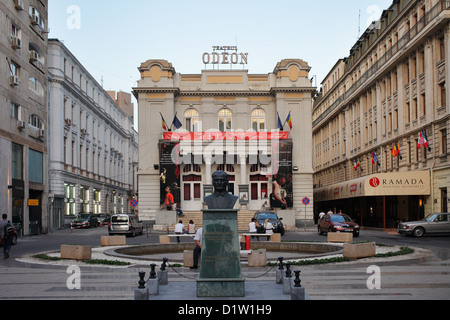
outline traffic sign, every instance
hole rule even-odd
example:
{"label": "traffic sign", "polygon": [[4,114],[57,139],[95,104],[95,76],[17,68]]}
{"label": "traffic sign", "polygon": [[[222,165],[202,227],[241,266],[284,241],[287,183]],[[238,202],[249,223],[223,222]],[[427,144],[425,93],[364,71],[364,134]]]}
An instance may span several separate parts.
{"label": "traffic sign", "polygon": [[132,199],[130,202],[131,207],[135,208],[136,207],[138,206],[138,201],[136,199]]}
{"label": "traffic sign", "polygon": [[302,203],[306,206],[310,204],[310,199],[308,197],[304,197],[306,198],[303,198]]}

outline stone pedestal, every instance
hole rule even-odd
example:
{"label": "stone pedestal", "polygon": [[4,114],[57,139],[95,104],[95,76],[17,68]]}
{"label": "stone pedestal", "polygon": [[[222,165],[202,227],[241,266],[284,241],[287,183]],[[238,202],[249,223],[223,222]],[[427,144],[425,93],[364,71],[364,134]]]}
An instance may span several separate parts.
{"label": "stone pedestal", "polygon": [[238,230],[237,210],[203,210],[203,234],[200,277],[197,281],[197,297],[245,297],[245,280],[242,276],[241,272],[240,257],[240,248]]}

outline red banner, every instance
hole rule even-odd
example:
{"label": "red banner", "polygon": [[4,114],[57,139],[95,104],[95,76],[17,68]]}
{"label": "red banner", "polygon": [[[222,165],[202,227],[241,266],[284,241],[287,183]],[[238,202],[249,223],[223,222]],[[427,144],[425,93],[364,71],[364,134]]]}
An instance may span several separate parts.
{"label": "red banner", "polygon": [[178,141],[181,140],[199,140],[203,141],[226,140],[284,140],[289,139],[289,132],[280,132],[164,132],[164,140]]}

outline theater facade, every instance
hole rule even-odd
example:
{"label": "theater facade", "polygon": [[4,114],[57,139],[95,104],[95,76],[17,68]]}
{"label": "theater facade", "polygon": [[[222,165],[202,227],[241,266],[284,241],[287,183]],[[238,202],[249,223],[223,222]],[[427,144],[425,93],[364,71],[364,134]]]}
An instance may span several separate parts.
{"label": "theater facade", "polygon": [[[276,64],[273,72],[266,74],[249,74],[248,70],[243,69],[250,59],[248,54],[239,54],[236,47],[214,47],[214,53],[201,56],[206,68],[198,74],[181,74],[176,72],[174,66],[166,60],[148,60],[139,67],[141,78],[133,90],[139,106],[139,213],[146,216],[164,208],[165,193],[169,190],[183,211],[199,211],[204,208],[203,198],[213,191],[211,175],[218,169],[229,173],[229,191],[240,198],[235,209],[254,211],[270,205],[297,220],[306,218],[312,220],[313,212],[312,123],[312,99],[316,91],[309,77],[310,66],[305,61],[298,59],[285,59]],[[305,197],[311,198],[311,205],[305,208],[301,201]]]}

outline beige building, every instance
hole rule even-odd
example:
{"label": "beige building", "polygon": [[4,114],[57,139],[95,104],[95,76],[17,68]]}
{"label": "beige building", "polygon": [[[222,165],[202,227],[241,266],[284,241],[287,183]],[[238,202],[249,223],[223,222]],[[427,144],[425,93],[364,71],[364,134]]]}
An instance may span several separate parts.
{"label": "beige building", "polygon": [[448,1],[436,0],[416,1],[393,1],[392,5],[384,11],[379,21],[372,24],[351,49],[349,56],[338,61],[323,81],[321,93],[314,103],[313,120],[314,195],[317,212],[332,209],[348,213],[365,226],[392,228],[400,221],[419,219],[432,212],[448,211],[448,200],[447,191],[450,186],[450,165],[448,131],[450,127],[449,96],[446,91],[446,85],[450,78],[450,68],[447,60],[450,55],[450,7]]}
{"label": "beige building", "polygon": [[22,234],[27,235],[33,235],[46,232],[48,228],[47,201],[48,187],[46,183],[48,154],[47,147],[47,60],[48,0],[9,0],[0,2],[0,95],[2,107],[0,113],[0,200],[1,214],[6,213]]}
{"label": "beige building", "polygon": [[[315,91],[308,76],[310,68],[306,62],[298,59],[286,59],[278,63],[271,74],[249,74],[247,70],[234,70],[228,66],[225,70],[204,70],[199,74],[178,74],[172,64],[164,60],[148,60],[139,67],[141,77],[134,91],[139,107],[139,214],[151,214],[164,207],[164,202],[167,186],[173,194],[175,199],[184,211],[198,211],[203,209],[203,197],[212,191],[211,174],[217,170],[227,171],[230,178],[230,192],[240,197],[235,208],[243,210],[259,210],[265,204],[270,205],[270,199],[275,187],[286,201],[287,210],[280,210],[291,219],[305,219],[305,207],[301,201],[306,195],[312,200],[312,158],[311,123],[312,97]],[[233,63],[249,57],[220,52],[221,58]],[[206,64],[217,57],[205,54],[203,58]],[[306,217],[312,220],[312,204],[307,208]],[[292,128],[286,120],[290,112]],[[162,125],[162,117],[166,123],[166,130]],[[276,202],[275,207],[282,209]]]}

